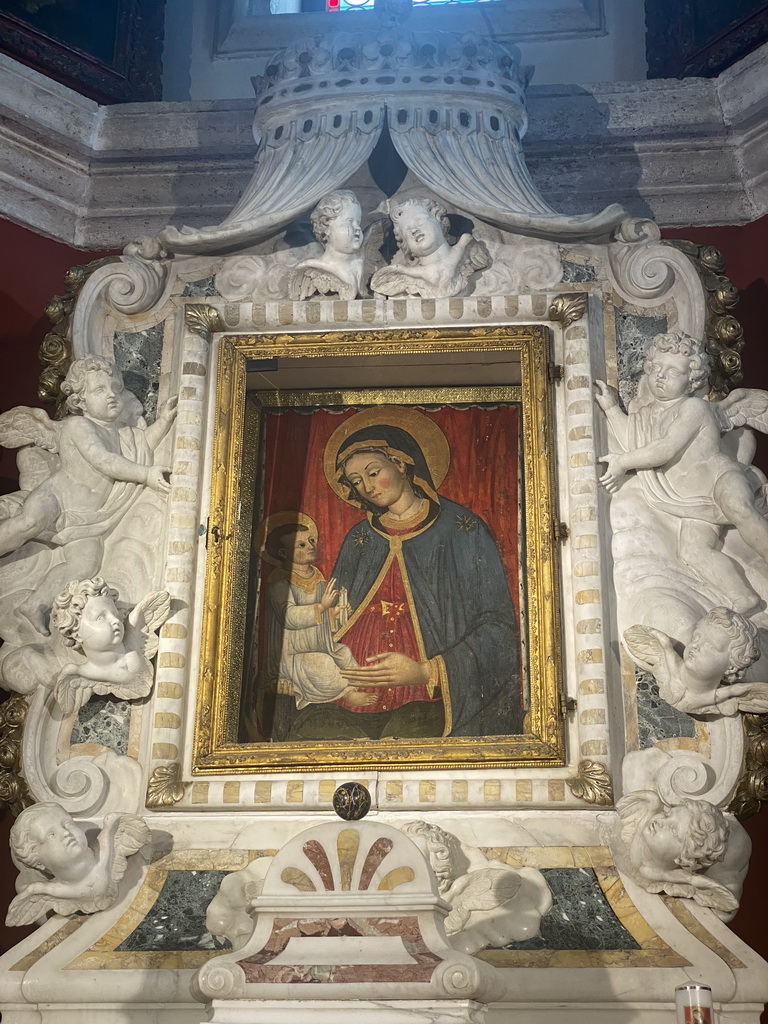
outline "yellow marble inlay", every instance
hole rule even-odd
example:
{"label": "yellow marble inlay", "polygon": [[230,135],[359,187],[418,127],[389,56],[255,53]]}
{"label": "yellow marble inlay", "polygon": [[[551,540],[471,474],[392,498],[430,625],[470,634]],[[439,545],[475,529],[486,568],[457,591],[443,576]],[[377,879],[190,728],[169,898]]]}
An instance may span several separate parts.
{"label": "yellow marble inlay", "polygon": [[337,849],[339,862],[341,885],[343,891],[350,891],[353,871],[359,848],[360,838],[359,832],[354,829],[345,829],[338,834],[337,841]]}
{"label": "yellow marble inlay", "polygon": [[454,780],[452,783],[452,797],[455,803],[463,803],[468,801],[468,784],[467,780]]}
{"label": "yellow marble inlay", "polygon": [[387,802],[402,802],[403,796],[403,783],[400,781],[388,781],[386,784],[385,793]]}

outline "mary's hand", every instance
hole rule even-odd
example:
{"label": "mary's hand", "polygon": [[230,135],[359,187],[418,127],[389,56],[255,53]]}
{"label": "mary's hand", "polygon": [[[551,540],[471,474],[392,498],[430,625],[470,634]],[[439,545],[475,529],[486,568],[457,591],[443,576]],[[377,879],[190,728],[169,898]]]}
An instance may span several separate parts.
{"label": "mary's hand", "polygon": [[341,675],[347,680],[361,687],[425,685],[429,682],[429,667],[427,662],[418,662],[403,654],[395,652],[371,655],[366,659],[367,665],[342,670]]}

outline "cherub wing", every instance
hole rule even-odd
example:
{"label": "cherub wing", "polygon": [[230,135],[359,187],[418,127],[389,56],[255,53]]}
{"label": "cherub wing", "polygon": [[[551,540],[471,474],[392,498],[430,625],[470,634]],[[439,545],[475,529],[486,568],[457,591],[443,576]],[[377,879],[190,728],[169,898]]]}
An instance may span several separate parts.
{"label": "cherub wing", "polygon": [[734,390],[721,401],[712,403],[720,422],[721,430],[725,431],[744,426],[750,427],[768,434],[768,392],[756,389],[739,388]]}
{"label": "cherub wing", "polygon": [[423,282],[413,276],[403,272],[403,267],[392,264],[382,267],[375,272],[371,279],[371,288],[373,292],[391,296],[407,294],[418,294]]}
{"label": "cherub wing", "polygon": [[445,922],[446,929],[450,934],[461,929],[472,911],[492,910],[513,898],[520,890],[521,880],[515,872],[489,868],[470,872],[466,879],[466,883],[456,897],[452,898],[452,909]]}
{"label": "cherub wing", "polygon": [[320,268],[309,265],[296,270],[290,285],[291,297],[297,301],[301,301],[310,297],[316,292],[323,296],[335,292],[345,299],[356,297],[347,293],[352,289],[325,268]]}
{"label": "cherub wing", "polygon": [[670,638],[665,634],[653,628],[637,624],[625,630],[623,635],[626,647],[632,657],[641,667],[651,671],[663,692],[662,697],[670,703],[675,703],[685,694],[679,682],[678,673],[682,665],[682,661],[673,648]]}
{"label": "cherub wing", "polygon": [[167,619],[170,613],[171,595],[165,591],[153,591],[134,606],[128,617],[128,625],[138,632],[138,637],[130,637],[135,648],[143,651],[144,656],[149,660],[156,654],[159,642],[157,631]]}
{"label": "cherub wing", "polygon": [[651,817],[662,809],[663,804],[657,793],[651,790],[642,790],[622,797],[617,803],[616,807],[621,823],[621,838],[628,848],[630,846],[639,828]]}
{"label": "cherub wing", "polygon": [[53,688],[54,696],[59,706],[64,714],[72,714],[78,712],[83,705],[87,703],[94,691],[94,682],[77,674],[77,666],[71,665],[65,667],[60,674]]}
{"label": "cherub wing", "polygon": [[[54,902],[61,904],[70,903],[72,901],[53,900],[48,895],[24,891],[13,899],[9,906],[6,918],[6,925],[11,927],[32,925],[42,919],[50,909],[55,909]],[[78,908],[74,907],[70,910],[59,910],[58,912],[66,914],[74,911]]]}
{"label": "cherub wing", "polygon": [[139,815],[111,812],[104,817],[104,825],[97,839],[98,857],[100,862],[105,858],[112,858],[109,873],[112,884],[110,891],[113,895],[117,885],[126,872],[127,858],[151,842],[151,830]]}
{"label": "cherub wing", "polygon": [[58,445],[60,424],[50,419],[45,410],[19,406],[0,415],[0,446],[8,448],[17,448],[32,444],[51,452],[58,452]]}
{"label": "cherub wing", "polygon": [[491,265],[492,261],[489,251],[485,243],[478,239],[471,237],[464,249],[461,262],[459,265],[459,272],[468,276],[478,271],[485,269]]}
{"label": "cherub wing", "polygon": [[362,248],[364,260],[362,280],[363,285],[367,287],[374,273],[387,265],[385,251],[390,229],[390,223],[387,217],[382,217],[373,221],[364,231]]}
{"label": "cherub wing", "polygon": [[724,914],[730,914],[738,909],[738,901],[730,890],[704,875],[691,875],[690,882],[655,881],[647,884],[646,888],[653,893],[664,893],[669,896],[693,899],[699,905],[710,908]]}
{"label": "cherub wing", "polygon": [[724,701],[736,700],[739,711],[752,714],[768,714],[768,683],[764,682],[732,684],[718,688],[718,697],[722,694]]}

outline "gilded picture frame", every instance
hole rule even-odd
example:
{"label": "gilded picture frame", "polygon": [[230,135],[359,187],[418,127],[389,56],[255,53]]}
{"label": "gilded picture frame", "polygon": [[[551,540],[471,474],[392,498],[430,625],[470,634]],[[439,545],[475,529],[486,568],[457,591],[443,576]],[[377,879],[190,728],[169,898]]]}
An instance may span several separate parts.
{"label": "gilded picture frame", "polygon": [[564,764],[564,739],[551,371],[548,328],[537,325],[222,337],[219,348],[215,403],[200,674],[193,748],[192,775],[370,768],[393,769],[503,767]]}

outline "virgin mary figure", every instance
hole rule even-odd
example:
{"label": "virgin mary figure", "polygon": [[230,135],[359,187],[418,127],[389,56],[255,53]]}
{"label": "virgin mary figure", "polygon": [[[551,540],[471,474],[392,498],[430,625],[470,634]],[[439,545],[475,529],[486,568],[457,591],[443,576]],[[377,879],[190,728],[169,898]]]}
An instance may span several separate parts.
{"label": "virgin mary figure", "polygon": [[348,620],[334,636],[350,648],[357,663],[341,673],[357,690],[334,702],[303,707],[293,722],[289,739],[322,739],[513,735],[521,731],[523,710],[519,629],[505,570],[490,529],[477,514],[437,493],[451,461],[447,440],[435,421],[412,408],[379,406],[361,411],[343,422],[331,436],[325,450],[325,473],[330,486],[341,499],[367,513],[367,519],[350,529],[343,542],[332,575],[349,596]]}

